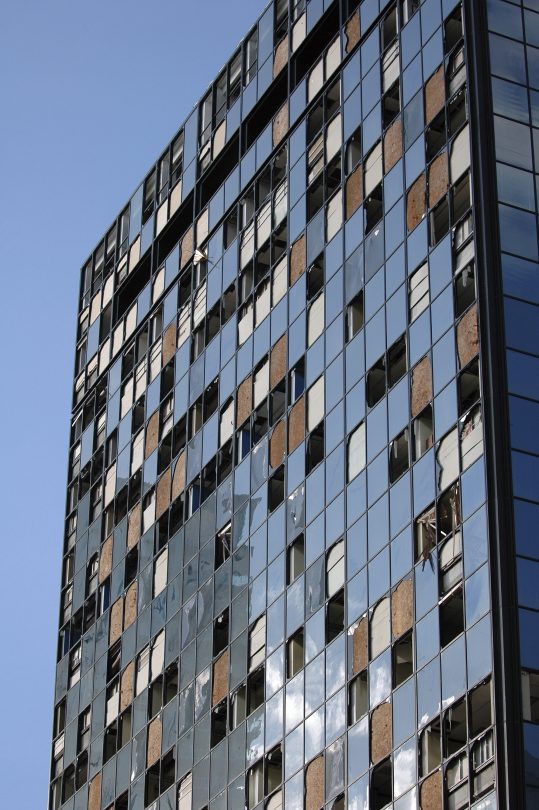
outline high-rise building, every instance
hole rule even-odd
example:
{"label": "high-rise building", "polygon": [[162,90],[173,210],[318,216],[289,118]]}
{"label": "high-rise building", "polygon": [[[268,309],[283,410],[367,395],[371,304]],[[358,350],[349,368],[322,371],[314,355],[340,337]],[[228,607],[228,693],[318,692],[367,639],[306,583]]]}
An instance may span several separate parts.
{"label": "high-rise building", "polygon": [[537,808],[539,804],[539,274],[538,260],[539,113],[539,0],[323,0],[276,0],[265,11],[82,267],[64,544],[50,801],[50,810],[285,810],[371,810]]}

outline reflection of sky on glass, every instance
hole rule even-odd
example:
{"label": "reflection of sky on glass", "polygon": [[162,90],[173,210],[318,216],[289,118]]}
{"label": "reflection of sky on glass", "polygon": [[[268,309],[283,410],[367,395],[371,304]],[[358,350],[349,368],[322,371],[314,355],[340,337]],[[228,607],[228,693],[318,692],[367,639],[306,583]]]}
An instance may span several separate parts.
{"label": "reflection of sky on glass", "polygon": [[286,727],[287,731],[293,728],[303,719],[303,697],[304,673],[300,672],[294,679],[289,682],[286,692]]}
{"label": "reflection of sky on glass", "polygon": [[338,737],[345,729],[346,714],[345,691],[343,690],[333,697],[327,704],[326,740],[326,745],[330,743]]}
{"label": "reflection of sky on glass", "polygon": [[247,758],[249,766],[263,755],[264,749],[264,707],[262,706],[259,711],[249,718],[247,724]]}
{"label": "reflection of sky on glass", "polygon": [[323,706],[305,721],[305,763],[310,760],[324,748],[324,723],[325,707]]}
{"label": "reflection of sky on glass", "polygon": [[388,651],[371,664],[369,675],[370,677],[370,707],[371,709],[380,703],[390,694],[391,688],[391,664],[390,651]]}
{"label": "reflection of sky on glass", "polygon": [[272,695],[283,685],[283,652],[282,648],[268,658],[266,662],[266,693],[268,697]]}
{"label": "reflection of sky on glass", "polygon": [[416,761],[416,756],[415,745],[402,746],[396,753],[394,759],[394,797],[399,796],[412,786],[415,781]]}

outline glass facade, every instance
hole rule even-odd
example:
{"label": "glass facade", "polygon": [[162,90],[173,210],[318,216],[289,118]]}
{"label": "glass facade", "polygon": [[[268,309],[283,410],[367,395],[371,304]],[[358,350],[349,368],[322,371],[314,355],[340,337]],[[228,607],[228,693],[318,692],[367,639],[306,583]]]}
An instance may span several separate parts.
{"label": "glass facade", "polygon": [[[513,806],[536,807],[539,788],[539,684],[536,516],[539,509],[539,382],[537,195],[539,150],[539,3],[489,0],[481,36],[468,0],[274,0],[262,15],[83,266],[81,277],[65,529],[49,808],[65,810],[360,810],[506,807],[505,798],[518,783]],[[505,402],[509,443],[505,467],[512,471],[509,569],[501,571],[489,411]],[[520,641],[521,660],[508,662],[501,677],[497,603],[502,577],[517,583],[513,636]],[[507,766],[504,752],[511,746],[500,682],[512,684],[518,711],[519,772]],[[507,361],[496,355],[487,309],[498,274],[505,315],[496,325]],[[494,134],[478,155],[480,95]],[[494,196],[482,197],[478,167],[491,162]],[[506,367],[498,400],[486,369]],[[485,261],[484,226],[493,219],[492,262]],[[479,62],[491,86],[477,84]]]}

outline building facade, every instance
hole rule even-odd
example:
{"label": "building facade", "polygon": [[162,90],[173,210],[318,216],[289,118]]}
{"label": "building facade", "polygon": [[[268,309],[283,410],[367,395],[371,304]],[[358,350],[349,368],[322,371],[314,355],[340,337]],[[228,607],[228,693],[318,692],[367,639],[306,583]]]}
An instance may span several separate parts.
{"label": "building facade", "polygon": [[539,806],[539,438],[539,264],[538,245],[539,100],[539,4],[537,0],[275,0],[265,11],[82,267],[67,494],[49,807],[70,810],[368,810],[535,808]]}

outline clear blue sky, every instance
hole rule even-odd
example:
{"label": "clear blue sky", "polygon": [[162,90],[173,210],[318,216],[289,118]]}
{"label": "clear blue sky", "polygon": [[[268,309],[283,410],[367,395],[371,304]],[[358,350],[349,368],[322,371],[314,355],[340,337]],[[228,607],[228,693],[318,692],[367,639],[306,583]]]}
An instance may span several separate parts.
{"label": "clear blue sky", "polygon": [[1,806],[23,810],[46,808],[49,761],[67,452],[79,267],[242,37],[266,5],[266,0],[206,0],[202,3],[185,0],[6,0],[2,5],[0,28],[0,361],[1,576],[0,597],[0,737]]}

